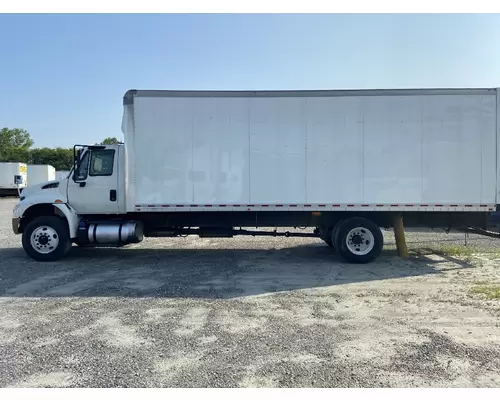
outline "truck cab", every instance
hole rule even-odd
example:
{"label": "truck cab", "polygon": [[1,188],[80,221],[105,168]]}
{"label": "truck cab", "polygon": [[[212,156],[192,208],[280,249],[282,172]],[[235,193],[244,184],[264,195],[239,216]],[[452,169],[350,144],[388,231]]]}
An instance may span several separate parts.
{"label": "truck cab", "polygon": [[105,145],[101,146],[75,146],[75,159],[74,166],[66,178],[38,184],[27,187],[23,192],[20,202],[16,207],[17,212],[26,211],[34,207],[53,204],[64,204],[80,215],[91,214],[113,214],[125,211],[125,200],[123,179],[120,183],[120,178],[123,178],[123,145]]}
{"label": "truck cab", "polygon": [[[23,190],[19,203],[14,206],[12,224],[15,234],[23,234],[23,247],[28,254],[39,261],[57,260],[68,251],[72,243],[84,245],[103,237],[110,237],[109,224],[106,233],[102,227],[93,226],[94,232],[89,236],[90,224],[85,224],[82,232],[82,220],[98,216],[105,216],[110,219],[125,212],[124,145],[75,146],[74,157],[74,165],[67,178],[34,185]],[[120,238],[120,234],[126,236],[127,231],[122,228],[128,225],[119,223],[112,226],[114,235],[111,239],[116,244],[124,243]]]}
{"label": "truck cab", "polygon": [[76,156],[75,168],[67,179],[67,204],[75,210],[79,215],[92,214],[117,214],[125,212],[124,170],[124,146],[120,145],[86,146],[79,147],[75,152]]}

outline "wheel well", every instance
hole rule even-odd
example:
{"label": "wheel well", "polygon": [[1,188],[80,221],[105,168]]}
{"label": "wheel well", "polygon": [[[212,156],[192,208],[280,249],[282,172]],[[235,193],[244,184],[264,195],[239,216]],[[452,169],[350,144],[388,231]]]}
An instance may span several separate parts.
{"label": "wheel well", "polygon": [[51,204],[47,203],[48,204],[37,204],[30,207],[25,211],[22,218],[20,222],[20,233],[22,233],[29,222],[33,220],[34,218],[42,216],[57,216],[61,218],[65,219],[64,214],[56,207]]}

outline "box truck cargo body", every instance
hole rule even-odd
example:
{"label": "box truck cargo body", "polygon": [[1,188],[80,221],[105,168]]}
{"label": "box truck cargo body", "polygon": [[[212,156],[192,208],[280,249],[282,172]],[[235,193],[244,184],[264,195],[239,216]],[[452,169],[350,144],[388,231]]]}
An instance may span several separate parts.
{"label": "box truck cargo body", "polygon": [[28,164],[27,170],[29,181],[28,186],[37,185],[41,183],[45,183],[56,179],[56,172],[54,167],[50,165],[46,165]]}
{"label": "box truck cargo body", "polygon": [[[500,103],[497,89],[416,89],[412,90],[195,92],[183,91],[130,91],[125,94],[122,126],[125,144],[104,146],[77,146],[75,170],[56,186],[27,193],[15,212],[15,230],[27,237],[39,228],[38,218],[58,218],[68,226],[68,239],[62,242],[89,246],[125,244],[140,241],[145,236],[175,236],[194,233],[203,236],[232,236],[242,234],[271,234],[236,228],[251,227],[305,226],[315,228],[308,236],[317,236],[336,249],[343,258],[355,262],[368,262],[379,254],[383,244],[379,227],[390,227],[396,215],[403,215],[406,225],[452,228],[484,228],[490,214],[497,209],[499,189],[497,117]],[[66,250],[60,247],[44,254],[37,250],[35,241],[24,246],[28,254],[38,259],[50,259],[64,255]],[[40,198],[58,197],[42,206]]]}
{"label": "box truck cargo body", "polygon": [[17,196],[19,191],[23,190],[27,185],[27,166],[25,163],[11,162],[2,162],[0,165],[0,196]]}
{"label": "box truck cargo body", "polygon": [[152,206],[189,207],[245,206],[253,203],[256,208],[294,205],[298,208],[340,205],[367,206],[374,209],[381,205],[448,207],[492,205],[496,203],[496,93],[466,91],[455,94],[425,93],[418,95],[372,93],[348,96],[293,93],[260,93],[237,96],[165,95],[153,92],[139,93],[133,97],[134,103],[126,108],[125,118],[134,121],[125,126],[125,146],[131,157],[127,166],[130,177],[127,210],[132,211]]}

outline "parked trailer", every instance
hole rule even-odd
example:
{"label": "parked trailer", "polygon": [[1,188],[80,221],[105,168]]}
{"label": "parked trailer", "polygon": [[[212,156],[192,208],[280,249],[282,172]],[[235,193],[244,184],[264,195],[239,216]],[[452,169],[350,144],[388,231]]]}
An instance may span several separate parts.
{"label": "parked trailer", "polygon": [[27,183],[27,166],[25,163],[11,162],[2,162],[0,165],[0,196],[18,196],[20,191],[22,191],[26,187]]}
{"label": "parked trailer", "polygon": [[[27,254],[39,261],[57,260],[67,253],[72,243],[82,246],[121,246],[142,241],[144,237],[171,237],[195,234],[201,237],[231,237],[239,235],[310,236],[321,238],[348,262],[367,263],[379,255],[383,246],[381,227],[391,227],[396,216],[404,216],[405,226],[485,230],[490,214],[497,209],[499,190],[498,135],[499,93],[497,89],[415,89],[409,90],[192,92],[132,90],[125,93],[122,126],[125,144],[96,146],[75,145],[75,167],[68,180],[28,188],[14,211],[13,226],[15,233],[21,233],[23,246]],[[291,227],[314,227],[310,233],[248,230],[248,227]]]}
{"label": "parked trailer", "polygon": [[52,181],[56,179],[56,171],[54,167],[50,165],[28,164],[27,170],[29,181],[29,186],[37,185],[42,183],[46,183]]}

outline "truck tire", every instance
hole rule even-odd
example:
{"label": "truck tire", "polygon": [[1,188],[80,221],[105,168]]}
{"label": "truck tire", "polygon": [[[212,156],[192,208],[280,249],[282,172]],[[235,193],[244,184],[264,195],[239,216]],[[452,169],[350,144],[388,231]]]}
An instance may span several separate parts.
{"label": "truck tire", "polygon": [[42,216],[36,218],[29,222],[24,231],[22,237],[22,244],[25,251],[29,256],[38,261],[46,262],[59,260],[67,254],[71,247],[71,241],[69,235],[68,227],[64,220],[55,216]]}
{"label": "truck tire", "polygon": [[321,239],[327,244],[327,245],[333,249],[335,249],[335,247],[330,237],[325,237]]}
{"label": "truck tire", "polygon": [[343,220],[339,220],[333,228],[331,232],[331,238],[332,242],[337,249],[339,245],[339,241],[338,236],[339,228],[342,224],[345,221]]}
{"label": "truck tire", "polygon": [[343,221],[341,220],[336,223],[333,227],[328,228],[323,231],[322,232],[320,237],[327,245],[333,249],[336,249],[336,244],[335,246],[336,241],[335,237],[337,236],[338,228],[341,224]]}
{"label": "truck tire", "polygon": [[334,249],[335,247],[332,240],[332,234],[333,228],[325,228],[324,230],[322,229],[320,234],[320,238],[330,247]]}
{"label": "truck tire", "polygon": [[337,226],[333,233],[333,239],[340,256],[345,260],[352,263],[361,264],[370,262],[380,255],[383,247],[383,236],[379,227],[369,219],[358,217],[354,217],[345,220]]}

